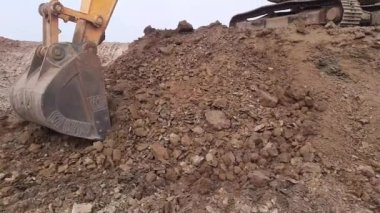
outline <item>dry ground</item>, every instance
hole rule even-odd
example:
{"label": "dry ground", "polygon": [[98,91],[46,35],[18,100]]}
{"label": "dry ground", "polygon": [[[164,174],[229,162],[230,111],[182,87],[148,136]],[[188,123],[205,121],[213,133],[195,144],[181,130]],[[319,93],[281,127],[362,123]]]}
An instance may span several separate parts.
{"label": "dry ground", "polygon": [[[70,212],[74,203],[86,204],[96,212],[380,212],[380,61],[379,57],[380,41],[379,29],[365,28],[326,29],[322,27],[311,27],[301,34],[294,28],[273,30],[229,29],[217,23],[192,32],[154,31],[130,45],[128,51],[108,65],[105,71],[113,128],[105,142],[92,142],[60,135],[44,128],[20,121],[11,114],[4,114],[1,119],[0,160],[0,212]],[[33,43],[20,42],[3,52],[13,41],[2,39],[1,46],[2,79],[14,75],[6,66],[19,71],[29,61]]]}

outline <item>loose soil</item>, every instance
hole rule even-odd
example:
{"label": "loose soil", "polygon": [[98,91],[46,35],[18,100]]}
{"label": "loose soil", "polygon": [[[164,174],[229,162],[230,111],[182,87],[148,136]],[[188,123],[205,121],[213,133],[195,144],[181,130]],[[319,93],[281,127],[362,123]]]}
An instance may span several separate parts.
{"label": "loose soil", "polygon": [[[301,34],[294,28],[270,30],[228,28],[216,23],[193,31],[160,31],[149,29],[149,34],[129,45],[128,51],[107,65],[105,73],[113,129],[104,142],[93,142],[61,135],[34,124],[23,122],[7,110],[2,110],[0,137],[0,212],[71,212],[74,204],[84,204],[95,212],[380,212],[380,87],[379,30],[374,28],[337,28],[309,27]],[[10,48],[20,50],[18,59],[8,60],[7,44],[14,42],[3,38],[0,42],[2,63],[9,68],[28,60],[30,50],[24,47],[30,43],[21,42]],[[15,74],[2,71],[1,77]]]}

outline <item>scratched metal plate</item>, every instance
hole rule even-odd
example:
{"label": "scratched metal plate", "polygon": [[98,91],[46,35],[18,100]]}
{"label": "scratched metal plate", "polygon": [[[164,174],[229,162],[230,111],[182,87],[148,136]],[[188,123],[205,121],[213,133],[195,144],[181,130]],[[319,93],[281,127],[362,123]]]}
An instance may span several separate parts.
{"label": "scratched metal plate", "polygon": [[30,70],[22,75],[11,90],[11,103],[15,111],[24,119],[47,127],[64,134],[87,139],[104,139],[111,126],[104,82],[100,59],[96,56],[96,51],[85,50],[82,46],[78,46],[68,43],[61,43],[54,46],[64,51],[64,57],[58,60],[48,52],[45,58],[40,57],[36,54],[33,60]]}

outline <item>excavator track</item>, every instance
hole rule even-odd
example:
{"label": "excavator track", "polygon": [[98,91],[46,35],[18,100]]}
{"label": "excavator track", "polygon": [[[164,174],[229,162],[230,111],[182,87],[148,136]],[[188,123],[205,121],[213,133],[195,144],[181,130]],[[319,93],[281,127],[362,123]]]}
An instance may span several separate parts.
{"label": "excavator track", "polygon": [[[356,26],[362,24],[364,14],[366,13],[380,10],[379,2],[368,3],[362,2],[362,6],[358,0],[332,0],[328,1],[324,0],[286,0],[282,1],[280,0],[276,4],[264,6],[250,11],[233,16],[230,22],[230,26],[235,26],[241,22],[246,22],[252,20],[251,23],[257,25],[266,27],[266,20],[277,19],[281,17],[289,17],[289,20],[294,20],[297,16],[312,20],[314,24],[323,24],[326,21],[319,15],[326,15],[326,11],[330,8],[336,8],[341,10],[339,18],[333,21],[343,27]],[[318,14],[311,11],[319,11],[325,11]],[[316,20],[320,19],[319,23]]]}
{"label": "excavator track", "polygon": [[345,27],[352,26],[356,26],[360,25],[361,19],[363,14],[363,10],[361,7],[360,3],[356,0],[341,0],[341,4],[343,9],[343,15],[342,19],[340,23],[340,26]]}
{"label": "excavator track", "polygon": [[299,10],[301,7],[304,11],[304,9],[330,6],[339,5],[339,1],[335,0],[334,1],[318,0],[305,0],[301,1],[293,0],[291,1],[287,1],[271,5],[264,6],[250,11],[233,16],[230,22],[230,26],[236,26],[237,23],[247,21],[248,19],[252,19],[270,14],[276,14],[276,12],[287,10]]}

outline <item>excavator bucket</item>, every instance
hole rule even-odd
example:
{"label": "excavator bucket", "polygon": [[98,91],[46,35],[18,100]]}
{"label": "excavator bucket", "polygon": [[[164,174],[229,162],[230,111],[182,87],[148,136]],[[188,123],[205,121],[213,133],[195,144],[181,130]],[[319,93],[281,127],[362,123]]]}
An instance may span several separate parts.
{"label": "excavator bucket", "polygon": [[101,63],[99,58],[96,53],[96,45],[91,43],[84,43],[80,45],[69,43],[58,43],[52,45],[46,50],[39,48],[36,52],[29,71],[22,75],[11,90],[11,103],[15,111],[23,118],[29,121],[34,122],[64,134],[87,139],[104,139],[107,132],[111,127],[107,102],[105,86]]}

